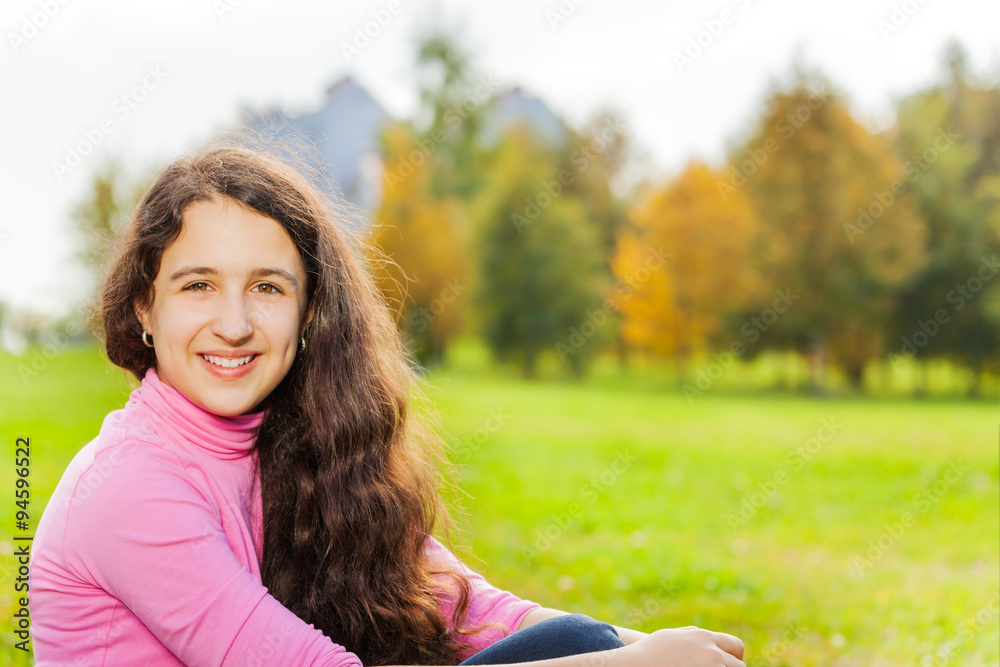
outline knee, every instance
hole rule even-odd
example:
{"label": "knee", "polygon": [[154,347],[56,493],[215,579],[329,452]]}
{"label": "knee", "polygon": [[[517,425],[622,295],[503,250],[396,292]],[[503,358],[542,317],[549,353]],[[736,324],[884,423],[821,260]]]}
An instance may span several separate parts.
{"label": "knee", "polygon": [[545,621],[559,626],[558,633],[562,642],[577,647],[578,652],[590,652],[607,650],[621,647],[625,645],[612,625],[594,619],[584,614],[571,614],[548,619]]}

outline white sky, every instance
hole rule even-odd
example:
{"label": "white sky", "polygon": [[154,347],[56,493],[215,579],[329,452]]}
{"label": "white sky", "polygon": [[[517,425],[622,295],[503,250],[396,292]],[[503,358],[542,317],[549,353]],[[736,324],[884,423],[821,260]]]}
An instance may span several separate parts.
{"label": "white sky", "polygon": [[[418,102],[412,67],[416,29],[432,17],[433,0],[396,0],[397,13],[349,63],[340,49],[378,10],[388,14],[389,0],[369,2],[289,0],[175,0],[171,2],[104,0],[5,0],[0,11],[0,191],[4,204],[0,225],[0,301],[57,315],[75,303],[85,291],[73,262],[67,214],[106,155],[118,154],[137,171],[166,162],[234,120],[241,105],[275,105],[293,113],[311,111],[321,103],[326,86],[350,72],[396,118],[412,118]],[[954,36],[967,48],[974,72],[996,71],[1000,64],[1000,3],[996,0],[713,0],[683,3],[646,0],[513,0],[496,2],[440,0],[443,17],[462,20],[461,34],[479,69],[540,98],[576,127],[603,106],[619,110],[657,177],[674,172],[694,156],[716,162],[759,114],[770,82],[788,76],[795,53],[830,77],[866,121],[879,128],[890,125],[892,102],[937,78],[944,43]],[[673,56],[726,9],[729,22],[694,61],[679,72]],[[96,149],[60,180],[53,168],[88,133],[102,138]],[[149,91],[130,109],[118,99],[145,81]],[[878,22],[890,20],[895,5],[900,28],[884,37]],[[548,14],[561,6],[574,11],[553,27]],[[150,70],[162,72],[159,83],[146,75]]]}

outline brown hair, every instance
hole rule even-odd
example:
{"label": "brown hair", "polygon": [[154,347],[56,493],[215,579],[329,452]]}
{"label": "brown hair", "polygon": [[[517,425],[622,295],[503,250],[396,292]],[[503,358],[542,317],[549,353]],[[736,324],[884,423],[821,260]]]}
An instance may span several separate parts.
{"label": "brown hair", "polygon": [[308,303],[313,309],[304,351],[299,352],[286,376],[260,407],[269,408],[254,444],[261,483],[264,533],[262,579],[271,594],[293,612],[360,657],[365,664],[457,664],[460,649],[467,648],[449,628],[436,600],[444,590],[458,599],[452,624],[463,635],[472,589],[463,572],[434,569],[422,548],[437,519],[449,520],[439,496],[440,444],[428,417],[414,408],[422,384],[361,253],[351,246],[349,228],[337,228],[344,212],[284,161],[230,141],[178,160],[163,170],[144,196],[119,238],[101,290],[100,323],[109,360],[140,378],[156,363],[154,351],[144,345],[133,302],[150,305],[162,253],[180,234],[185,208],[192,203],[225,196],[278,222],[290,236],[306,268]]}

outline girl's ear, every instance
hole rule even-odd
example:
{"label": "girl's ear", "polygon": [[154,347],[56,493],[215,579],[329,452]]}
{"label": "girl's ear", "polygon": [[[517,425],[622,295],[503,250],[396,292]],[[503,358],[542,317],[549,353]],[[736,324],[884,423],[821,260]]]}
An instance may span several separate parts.
{"label": "girl's ear", "polygon": [[148,309],[138,296],[134,301],[134,309],[137,317],[143,329],[148,331],[150,328]]}
{"label": "girl's ear", "polygon": [[302,326],[301,331],[303,336],[309,325],[313,317],[314,313],[314,304],[310,304],[306,313]]}

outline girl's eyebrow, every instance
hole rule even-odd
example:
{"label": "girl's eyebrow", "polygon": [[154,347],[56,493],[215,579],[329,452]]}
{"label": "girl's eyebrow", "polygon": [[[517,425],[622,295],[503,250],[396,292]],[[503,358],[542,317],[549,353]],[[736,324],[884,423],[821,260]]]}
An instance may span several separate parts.
{"label": "girl's eyebrow", "polygon": [[[298,281],[292,273],[280,268],[255,268],[248,273],[249,277],[254,278],[270,277],[275,276],[282,278],[291,284],[293,287],[298,288]],[[188,276],[215,276],[220,275],[218,271],[211,267],[184,267],[170,275],[169,281],[172,282]]]}
{"label": "girl's eyebrow", "polygon": [[169,282],[173,282],[182,278],[193,275],[204,276],[213,276],[218,275],[218,272],[214,269],[210,267],[184,267],[170,275]]}

